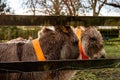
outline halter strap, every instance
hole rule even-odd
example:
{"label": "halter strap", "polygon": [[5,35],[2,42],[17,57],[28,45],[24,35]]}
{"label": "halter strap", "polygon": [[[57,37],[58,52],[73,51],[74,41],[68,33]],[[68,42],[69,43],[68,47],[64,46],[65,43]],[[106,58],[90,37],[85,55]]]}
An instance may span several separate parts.
{"label": "halter strap", "polygon": [[37,57],[38,61],[45,61],[46,60],[44,56],[43,52],[38,39],[34,39],[33,41],[32,39],[32,43]]}
{"label": "halter strap", "polygon": [[87,60],[88,58],[88,56],[86,56],[83,50],[81,38],[81,32],[82,30],[80,28],[76,30],[76,34],[79,40],[79,43],[78,44],[81,57],[82,60]]}

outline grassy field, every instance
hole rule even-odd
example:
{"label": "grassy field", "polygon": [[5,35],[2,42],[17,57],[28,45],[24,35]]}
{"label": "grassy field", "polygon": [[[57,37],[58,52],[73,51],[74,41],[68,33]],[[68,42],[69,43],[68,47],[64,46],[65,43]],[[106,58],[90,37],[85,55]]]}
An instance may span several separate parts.
{"label": "grassy field", "polygon": [[108,58],[120,58],[120,43],[118,44],[113,44],[105,45],[105,48],[107,55]]}
{"label": "grassy field", "polygon": [[[109,68],[105,69],[91,69],[78,71],[76,75],[71,79],[74,80],[120,80],[120,68]],[[113,44],[109,43],[111,44],[108,43],[104,45],[105,50],[107,54],[107,58],[120,58],[120,42],[117,43],[119,44],[117,44],[111,43]]]}

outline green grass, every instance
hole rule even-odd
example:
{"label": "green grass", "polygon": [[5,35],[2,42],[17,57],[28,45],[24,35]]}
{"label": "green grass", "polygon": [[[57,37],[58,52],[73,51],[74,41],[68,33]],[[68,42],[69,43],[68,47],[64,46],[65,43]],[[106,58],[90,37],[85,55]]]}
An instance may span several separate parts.
{"label": "green grass", "polygon": [[104,47],[107,54],[107,57],[110,58],[120,58],[120,44],[115,44],[117,45],[113,44],[109,44],[111,45],[105,45]]}
{"label": "green grass", "polygon": [[120,69],[118,68],[108,68],[106,69],[95,69],[83,70],[79,70],[72,79],[73,80],[120,80]]}

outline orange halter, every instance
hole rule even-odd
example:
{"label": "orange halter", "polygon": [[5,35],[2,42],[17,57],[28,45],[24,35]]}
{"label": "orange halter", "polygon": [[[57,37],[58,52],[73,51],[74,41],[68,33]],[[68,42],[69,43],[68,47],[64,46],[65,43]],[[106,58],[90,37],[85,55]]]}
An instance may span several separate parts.
{"label": "orange halter", "polygon": [[81,29],[79,27],[76,31],[76,34],[79,40],[78,46],[79,46],[80,55],[82,60],[87,60],[88,59],[88,55],[87,57],[84,52],[82,47],[81,34]]}
{"label": "orange halter", "polygon": [[34,39],[33,41],[32,39],[32,43],[37,57],[38,61],[45,61],[46,60],[43,53],[42,49],[39,43],[39,40],[38,39]]}

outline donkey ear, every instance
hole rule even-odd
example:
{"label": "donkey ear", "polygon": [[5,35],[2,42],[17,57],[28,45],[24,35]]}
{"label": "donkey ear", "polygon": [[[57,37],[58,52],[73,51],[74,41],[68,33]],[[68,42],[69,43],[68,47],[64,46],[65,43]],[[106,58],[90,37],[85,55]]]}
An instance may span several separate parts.
{"label": "donkey ear", "polygon": [[49,28],[45,26],[39,31],[38,32],[38,38],[41,38],[39,37],[50,31],[54,31]]}
{"label": "donkey ear", "polygon": [[87,29],[83,26],[80,26],[81,30],[84,31]]}
{"label": "donkey ear", "polygon": [[69,26],[62,26],[60,27],[61,29],[64,33],[68,33],[69,32],[67,28],[69,28]]}

